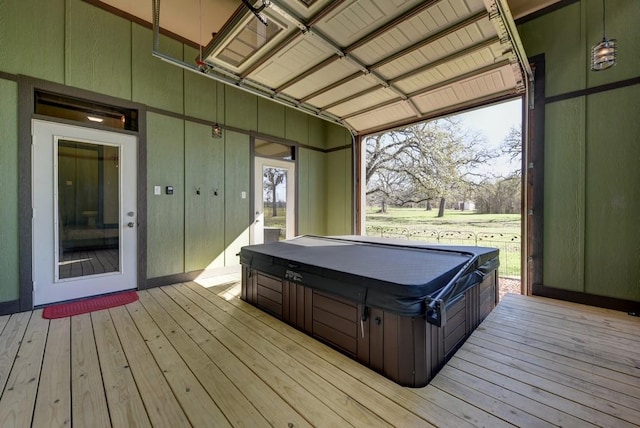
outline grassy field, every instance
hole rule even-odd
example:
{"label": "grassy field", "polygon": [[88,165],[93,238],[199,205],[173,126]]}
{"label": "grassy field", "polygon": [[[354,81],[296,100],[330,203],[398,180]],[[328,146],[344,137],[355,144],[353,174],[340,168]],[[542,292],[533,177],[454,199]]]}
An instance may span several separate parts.
{"label": "grassy field", "polygon": [[[437,209],[427,211],[423,208],[389,208],[387,213],[380,213],[375,208],[367,211],[366,219],[367,235],[402,238],[445,244],[473,245],[495,247],[500,248],[500,276],[519,277],[521,270],[521,243],[520,214],[479,214],[469,211],[447,210],[442,218],[437,218]],[[284,240],[285,218],[284,208],[279,208],[277,217],[271,217],[271,210],[266,209],[264,219],[266,227],[277,227],[282,229],[280,238]]]}
{"label": "grassy field", "polygon": [[423,208],[390,208],[387,213],[381,213],[373,209],[367,211],[366,219],[367,235],[375,236],[397,237],[446,244],[474,245],[496,247],[500,249],[500,276],[519,277],[521,269],[521,243],[520,214],[478,214],[474,212],[453,210],[447,210],[442,218],[437,218],[437,210],[427,211]]}
{"label": "grassy field", "polygon": [[520,234],[520,214],[479,214],[469,211],[446,210],[443,218],[437,218],[437,209],[427,211],[423,208],[389,208],[387,213],[380,213],[376,210],[367,210],[366,221],[367,226],[376,226],[418,228],[426,228],[441,230],[463,230]]}

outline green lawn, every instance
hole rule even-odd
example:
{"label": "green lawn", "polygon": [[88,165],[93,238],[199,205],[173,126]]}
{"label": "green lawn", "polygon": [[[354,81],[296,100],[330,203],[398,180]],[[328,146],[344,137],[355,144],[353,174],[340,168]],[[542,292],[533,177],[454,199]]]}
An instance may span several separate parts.
{"label": "green lawn", "polygon": [[380,213],[376,210],[372,209],[367,210],[366,221],[367,226],[391,226],[413,228],[427,228],[439,230],[447,230],[451,229],[462,230],[484,231],[520,234],[520,214],[479,214],[469,211],[446,210],[443,218],[437,218],[438,209],[427,211],[423,208],[389,208],[387,213]]}
{"label": "green lawn", "polygon": [[366,221],[367,235],[403,238],[445,244],[477,245],[481,246],[496,247],[500,249],[500,276],[520,277],[521,268],[521,226],[520,214],[479,214],[469,211],[447,210],[442,218],[437,218],[437,209],[427,211],[423,208],[389,208],[387,213],[381,213],[374,209],[367,210]]}

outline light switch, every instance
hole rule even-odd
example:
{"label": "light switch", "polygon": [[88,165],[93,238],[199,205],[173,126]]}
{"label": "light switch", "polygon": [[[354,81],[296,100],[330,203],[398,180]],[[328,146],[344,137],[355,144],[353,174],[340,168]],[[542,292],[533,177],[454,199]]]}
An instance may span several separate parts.
{"label": "light switch", "polygon": [[246,198],[246,193],[247,192],[243,191],[241,193],[241,198],[244,199]]}
{"label": "light switch", "polygon": [[154,195],[161,195],[162,192],[161,187],[162,186],[154,186]]}

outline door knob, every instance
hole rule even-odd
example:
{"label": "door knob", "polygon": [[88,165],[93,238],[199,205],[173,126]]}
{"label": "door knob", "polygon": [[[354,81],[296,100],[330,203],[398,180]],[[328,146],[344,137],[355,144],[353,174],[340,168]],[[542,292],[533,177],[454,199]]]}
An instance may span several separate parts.
{"label": "door knob", "polygon": [[136,225],[135,224],[134,222],[130,222],[126,225],[128,225],[128,227],[132,228]]}

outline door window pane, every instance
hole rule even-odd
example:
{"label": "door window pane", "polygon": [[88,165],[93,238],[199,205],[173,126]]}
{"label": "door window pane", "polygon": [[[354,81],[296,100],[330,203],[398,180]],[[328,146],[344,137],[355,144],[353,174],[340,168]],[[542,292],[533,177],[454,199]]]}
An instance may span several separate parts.
{"label": "door window pane", "polygon": [[59,259],[58,274],[60,279],[107,273],[119,271],[120,224],[119,163],[120,155],[118,147],[65,140],[59,140],[58,145],[58,252]]}
{"label": "door window pane", "polygon": [[287,176],[287,169],[281,168],[264,166],[263,171],[263,203],[264,223],[264,241],[265,243],[286,239],[286,232]]}

